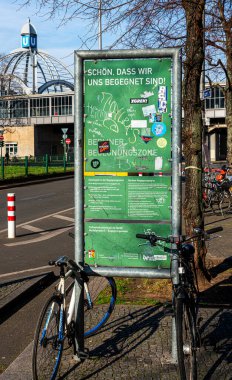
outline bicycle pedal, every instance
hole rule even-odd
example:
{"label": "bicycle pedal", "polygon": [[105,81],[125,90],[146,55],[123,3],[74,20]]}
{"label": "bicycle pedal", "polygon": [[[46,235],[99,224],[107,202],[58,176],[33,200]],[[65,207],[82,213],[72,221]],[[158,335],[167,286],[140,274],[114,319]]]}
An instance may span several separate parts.
{"label": "bicycle pedal", "polygon": [[77,352],[77,356],[81,359],[88,359],[89,357],[89,349],[85,348],[87,349],[84,349],[84,351],[79,351]]}

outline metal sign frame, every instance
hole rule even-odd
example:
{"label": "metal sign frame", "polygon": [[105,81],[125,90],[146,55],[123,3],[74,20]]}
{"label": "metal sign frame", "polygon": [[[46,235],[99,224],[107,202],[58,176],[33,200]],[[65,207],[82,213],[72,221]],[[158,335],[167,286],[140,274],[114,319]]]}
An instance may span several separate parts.
{"label": "metal sign frame", "polygon": [[[172,48],[166,49],[127,50],[101,51],[75,51],[75,140],[74,144],[75,148],[75,260],[82,265],[84,264],[84,105],[83,98],[84,90],[83,86],[84,70],[84,60],[130,59],[153,58],[172,58],[172,66],[172,217],[171,222],[173,235],[181,235],[181,54],[180,49]],[[172,274],[169,269],[118,267],[88,267],[88,274],[93,275],[129,277],[168,278],[172,277],[175,283],[175,278],[178,276],[176,263],[172,263]]]}

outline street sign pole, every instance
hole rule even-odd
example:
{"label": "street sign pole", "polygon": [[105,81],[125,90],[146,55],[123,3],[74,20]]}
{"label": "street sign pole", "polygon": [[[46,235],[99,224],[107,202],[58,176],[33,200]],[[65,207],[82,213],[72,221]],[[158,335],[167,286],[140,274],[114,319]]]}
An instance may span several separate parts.
{"label": "street sign pole", "polygon": [[63,139],[63,143],[64,153],[65,161],[67,161],[67,157],[66,144],[67,134],[68,128],[63,128],[61,129],[63,133],[62,137]]}
{"label": "street sign pole", "polygon": [[0,130],[1,135],[0,133],[0,140],[1,154],[1,160],[2,158],[2,148],[4,144],[4,140],[3,132],[2,130],[2,134]]}
{"label": "street sign pole", "polygon": [[64,150],[64,155],[66,162],[67,160],[67,156],[66,147],[66,143],[64,138],[63,142],[64,140],[63,144]]}

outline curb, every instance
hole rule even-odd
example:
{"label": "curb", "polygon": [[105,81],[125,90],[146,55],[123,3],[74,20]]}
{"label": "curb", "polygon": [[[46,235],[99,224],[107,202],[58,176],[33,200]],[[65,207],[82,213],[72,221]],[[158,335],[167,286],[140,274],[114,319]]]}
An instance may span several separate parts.
{"label": "curb", "polygon": [[21,187],[27,185],[32,185],[36,184],[49,182],[53,181],[57,181],[67,179],[74,178],[74,174],[66,174],[68,175],[63,174],[62,175],[54,177],[53,176],[45,178],[40,178],[39,180],[38,176],[36,179],[27,179],[27,178],[19,180],[15,179],[15,183],[14,181],[6,183],[1,185],[1,180],[0,183],[0,190],[17,187]]}
{"label": "curb", "polygon": [[33,343],[31,342],[24,350],[7,368],[1,375],[0,373],[0,379],[3,380],[31,380],[32,378],[32,364],[31,366],[32,358],[32,353]]}

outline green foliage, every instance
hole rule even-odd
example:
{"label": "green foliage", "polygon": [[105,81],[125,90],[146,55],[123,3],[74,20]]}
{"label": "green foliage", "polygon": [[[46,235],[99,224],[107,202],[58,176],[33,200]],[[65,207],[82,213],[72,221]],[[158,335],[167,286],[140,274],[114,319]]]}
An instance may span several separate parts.
{"label": "green foliage", "polygon": [[[163,291],[166,296],[169,291],[170,286],[169,281],[165,280],[160,280],[160,281],[148,279],[142,279],[120,278],[115,278],[116,285],[117,289],[117,297],[116,304],[146,305],[157,305],[161,304],[159,298],[159,294],[163,300]],[[106,289],[102,291],[96,302],[99,305],[104,304],[109,302],[110,293],[107,287]]]}

